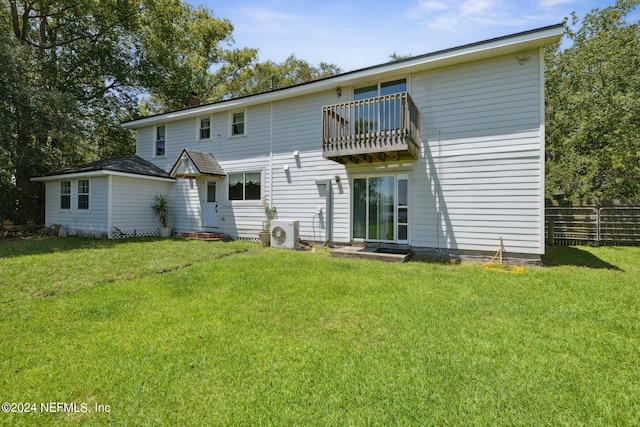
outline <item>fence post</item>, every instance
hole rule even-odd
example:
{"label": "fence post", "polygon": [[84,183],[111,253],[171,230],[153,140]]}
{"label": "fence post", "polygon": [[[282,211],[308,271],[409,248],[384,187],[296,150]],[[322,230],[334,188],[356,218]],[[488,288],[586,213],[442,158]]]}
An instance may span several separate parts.
{"label": "fence post", "polygon": [[549,217],[548,220],[548,226],[547,237],[548,245],[550,246],[554,246],[554,221],[553,217]]}
{"label": "fence post", "polygon": [[596,238],[596,242],[599,246],[601,239],[601,212],[603,208],[601,206],[598,210],[597,208],[597,223]]}

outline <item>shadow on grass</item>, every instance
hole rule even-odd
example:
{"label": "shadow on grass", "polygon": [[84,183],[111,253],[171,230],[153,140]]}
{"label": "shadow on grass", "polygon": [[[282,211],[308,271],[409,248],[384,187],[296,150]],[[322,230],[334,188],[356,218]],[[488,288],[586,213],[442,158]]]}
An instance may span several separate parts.
{"label": "shadow on grass", "polygon": [[63,238],[57,237],[38,237],[18,238],[0,239],[0,259],[5,258],[10,258],[29,255],[38,255],[82,249],[102,249],[111,248],[126,243],[148,242],[162,239],[157,237],[121,239],[92,238],[73,236]]}
{"label": "shadow on grass", "polygon": [[545,255],[542,258],[543,265],[548,267],[557,266],[573,266],[590,268],[595,269],[603,269],[620,271],[624,271],[624,270],[601,259],[587,251],[576,247],[565,246],[563,247],[547,247]]}

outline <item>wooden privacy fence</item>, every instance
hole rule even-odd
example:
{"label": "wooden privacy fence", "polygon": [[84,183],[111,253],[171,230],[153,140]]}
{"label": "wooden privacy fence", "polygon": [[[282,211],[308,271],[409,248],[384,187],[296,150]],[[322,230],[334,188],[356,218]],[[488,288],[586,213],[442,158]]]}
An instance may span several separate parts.
{"label": "wooden privacy fence", "polygon": [[632,206],[623,206],[619,205],[613,206],[547,206],[545,210],[546,234],[547,245],[585,245],[589,244],[629,246],[640,245],[640,202]]}

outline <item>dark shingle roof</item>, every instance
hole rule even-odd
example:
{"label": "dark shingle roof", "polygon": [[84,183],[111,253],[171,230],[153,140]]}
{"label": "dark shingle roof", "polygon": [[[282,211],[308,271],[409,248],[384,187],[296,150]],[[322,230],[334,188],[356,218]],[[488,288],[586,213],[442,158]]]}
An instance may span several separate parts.
{"label": "dark shingle roof", "polygon": [[217,161],[212,154],[192,150],[184,149],[182,154],[179,156],[178,160],[170,172],[174,173],[177,169],[178,164],[186,155],[200,174],[204,175],[221,176],[225,176],[226,173]]}
{"label": "dark shingle roof", "polygon": [[168,172],[153,164],[137,156],[131,156],[122,158],[101,160],[74,167],[67,168],[51,172],[44,176],[51,176],[91,172],[104,170],[127,173],[154,177],[167,178],[171,178]]}

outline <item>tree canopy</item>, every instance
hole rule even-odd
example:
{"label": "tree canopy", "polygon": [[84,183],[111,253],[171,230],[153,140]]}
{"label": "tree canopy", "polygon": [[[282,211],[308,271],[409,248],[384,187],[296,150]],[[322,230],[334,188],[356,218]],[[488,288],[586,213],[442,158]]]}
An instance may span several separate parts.
{"label": "tree canopy", "polygon": [[204,102],[210,102],[264,90],[263,79],[264,70],[281,78],[280,84],[290,84],[337,71],[337,67],[323,64],[318,69],[293,57],[283,64],[258,63],[258,49],[233,47],[233,24],[228,20],[215,17],[211,11],[176,0],[0,0],[0,98],[0,188],[3,192],[0,220],[7,219],[20,222],[43,221],[41,184],[30,182],[31,176],[92,160],[133,154],[136,142],[130,131],[121,128],[120,122],[148,113],[162,112],[185,107],[190,92],[197,92]]}
{"label": "tree canopy", "polygon": [[297,58],[292,54],[283,63],[277,63],[270,61],[257,63],[251,67],[244,69],[236,79],[228,80],[225,85],[221,87],[221,95],[225,97],[233,97],[249,95],[254,93],[267,91],[303,83],[331,76],[337,74],[342,70],[335,65],[322,62],[318,67],[313,66],[307,62]]}
{"label": "tree canopy", "polygon": [[595,9],[580,22],[574,12],[565,34],[572,45],[561,51],[558,46],[547,52],[546,88],[547,138],[546,188],[548,198],[558,197],[570,200],[599,199],[640,199],[640,72],[640,26],[638,20],[629,22],[629,18],[638,6],[639,0],[618,0],[614,5],[600,10]]}
{"label": "tree canopy", "polygon": [[[31,176],[101,158],[118,157],[134,153],[134,136],[119,123],[147,114],[185,107],[190,92],[197,92],[205,103],[281,88],[333,75],[341,71],[336,65],[323,63],[316,67],[292,55],[283,62],[259,61],[257,48],[234,47],[233,26],[229,20],[215,17],[212,11],[175,0],[0,0],[0,177],[0,220],[43,221],[41,185],[30,181]],[[640,198],[640,25],[636,9],[640,0],[618,0],[613,6],[593,11],[581,20],[573,13],[566,26],[567,49],[557,46],[547,51],[546,90],[547,103],[546,196],[569,199]],[[391,60],[403,59],[394,53]]]}

